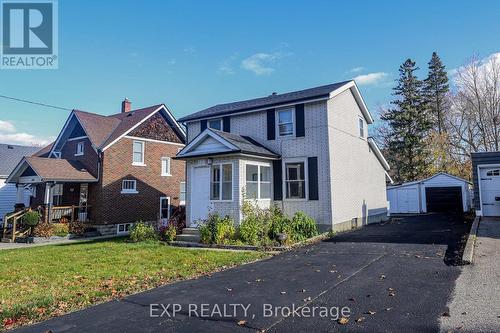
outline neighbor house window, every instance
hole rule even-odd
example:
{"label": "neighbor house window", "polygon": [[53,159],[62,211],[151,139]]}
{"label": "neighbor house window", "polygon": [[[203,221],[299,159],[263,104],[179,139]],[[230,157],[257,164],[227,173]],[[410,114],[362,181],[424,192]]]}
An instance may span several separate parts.
{"label": "neighbor house window", "polygon": [[161,175],[164,176],[169,176],[171,175],[170,164],[171,159],[168,157],[162,157],[161,160]]}
{"label": "neighbor house window", "polygon": [[63,184],[55,184],[52,188],[52,204],[55,206],[61,205],[62,204],[63,190]]}
{"label": "neighbor house window", "polygon": [[84,142],[78,142],[76,148],[75,156],[79,156],[84,154]]}
{"label": "neighbor house window", "polygon": [[144,165],[144,142],[142,141],[133,141],[133,164],[136,165]]}
{"label": "neighbor house window", "polygon": [[117,224],[117,234],[128,234],[132,227],[133,227],[133,223],[125,223],[123,224]]}
{"label": "neighbor house window", "polygon": [[496,170],[491,170],[487,172],[487,176],[500,176],[500,170],[498,169],[494,169]]}
{"label": "neighbor house window", "polygon": [[211,119],[213,120],[208,120],[208,127],[212,129],[221,130],[222,130],[222,119]]}
{"label": "neighbor house window", "polygon": [[364,120],[362,118],[358,118],[359,128],[359,136],[364,138]]}
{"label": "neighbor house window", "polygon": [[180,205],[184,205],[185,204],[186,196],[186,183],[184,182],[180,182],[180,193],[179,197]]}
{"label": "neighbor house window", "polygon": [[136,180],[123,180],[122,183],[122,188],[121,193],[126,193],[124,194],[131,193],[138,193],[136,187]]}
{"label": "neighbor house window", "polygon": [[210,196],[211,200],[232,200],[232,163],[222,164],[213,165],[211,169]]}
{"label": "neighbor house window", "polygon": [[248,198],[255,199],[270,199],[271,192],[270,171],[270,167],[268,166],[248,164],[246,166],[246,194]]}
{"label": "neighbor house window", "polygon": [[289,136],[294,134],[294,109],[292,108],[288,108],[281,110],[277,111],[278,127],[278,135],[281,136]]}
{"label": "neighbor house window", "polygon": [[305,183],[306,185],[305,176],[305,170],[303,161],[298,163],[285,163],[285,171],[286,199],[301,199],[305,198]]}

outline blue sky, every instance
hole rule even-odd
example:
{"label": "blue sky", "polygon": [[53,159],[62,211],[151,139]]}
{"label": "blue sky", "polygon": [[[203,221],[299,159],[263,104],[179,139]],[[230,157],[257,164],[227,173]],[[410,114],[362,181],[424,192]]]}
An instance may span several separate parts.
{"label": "blue sky", "polygon": [[[164,102],[179,117],[216,104],[312,87],[357,77],[358,84],[372,113],[376,114],[378,106],[388,104],[399,65],[408,57],[417,60],[423,78],[427,64],[433,51],[438,51],[448,69],[457,68],[475,54],[482,58],[499,52],[500,2],[495,1],[260,1],[121,1],[59,0],[59,70],[0,70],[0,94],[104,114],[119,113],[121,100],[127,96],[132,102],[133,109]],[[44,143],[57,135],[69,112],[0,99],[0,141],[14,143]]]}

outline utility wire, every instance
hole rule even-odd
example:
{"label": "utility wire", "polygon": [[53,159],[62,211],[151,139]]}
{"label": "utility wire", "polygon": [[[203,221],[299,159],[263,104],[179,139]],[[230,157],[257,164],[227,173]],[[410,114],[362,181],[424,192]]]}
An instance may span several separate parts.
{"label": "utility wire", "polygon": [[68,111],[72,111],[72,109],[58,106],[42,103],[29,100],[12,97],[4,95],[0,95],[0,98],[2,98],[16,101],[26,103],[40,106],[57,109]]}

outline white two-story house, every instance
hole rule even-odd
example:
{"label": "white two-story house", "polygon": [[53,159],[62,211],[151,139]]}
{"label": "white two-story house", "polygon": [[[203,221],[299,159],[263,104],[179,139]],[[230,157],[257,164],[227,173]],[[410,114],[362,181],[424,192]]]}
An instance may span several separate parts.
{"label": "white two-story house", "polygon": [[389,166],[373,140],[368,135],[367,125],[372,124],[373,120],[354,81],[347,81],[303,90],[237,102],[217,105],[181,118],[187,129],[188,143],[175,157],[186,161],[187,226],[194,226],[205,220],[211,210],[231,217],[238,223],[242,220],[241,207],[244,198],[253,199],[263,208],[276,204],[287,214],[292,215],[298,211],[303,211],[315,219],[320,230],[344,230],[374,222],[378,222],[387,218],[386,184]]}

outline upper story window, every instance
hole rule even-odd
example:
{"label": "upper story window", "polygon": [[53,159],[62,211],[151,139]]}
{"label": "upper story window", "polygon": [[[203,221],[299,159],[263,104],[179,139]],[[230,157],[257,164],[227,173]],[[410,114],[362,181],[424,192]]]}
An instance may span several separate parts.
{"label": "upper story window", "polygon": [[123,180],[122,183],[122,188],[121,193],[126,194],[133,194],[138,193],[136,187],[136,180]]}
{"label": "upper story window", "polygon": [[133,165],[144,165],[144,151],[145,143],[142,141],[133,141]]}
{"label": "upper story window", "polygon": [[161,160],[161,175],[164,176],[171,176],[171,168],[170,163],[171,165],[171,161],[170,157],[162,157]]}
{"label": "upper story window", "polygon": [[248,198],[255,199],[270,199],[271,195],[271,181],[270,177],[271,171],[269,166],[248,164],[246,166],[246,194]]}
{"label": "upper story window", "polygon": [[218,118],[220,119],[214,119],[208,120],[207,125],[209,128],[218,130],[222,131],[223,126],[222,123],[222,119]]}
{"label": "upper story window", "polygon": [[492,170],[488,171],[486,175],[489,176],[500,176],[500,170],[498,169],[494,169],[496,170]]}
{"label": "upper story window", "polygon": [[181,205],[185,205],[186,195],[186,183],[184,182],[180,182],[180,187],[179,204]]}
{"label": "upper story window", "polygon": [[233,179],[232,170],[232,163],[228,163],[226,164],[222,164],[212,165],[211,171],[210,194],[210,200],[219,200],[232,201],[232,177]]}
{"label": "upper story window", "polygon": [[277,111],[277,118],[278,136],[290,136],[294,135],[294,108],[292,107],[293,108],[288,108],[280,110]]}
{"label": "upper story window", "polygon": [[84,155],[84,142],[78,142],[76,146],[76,149],[75,156],[79,156]]}
{"label": "upper story window", "polygon": [[364,132],[364,120],[362,118],[358,118],[359,134],[359,136],[363,138],[365,137]]}
{"label": "upper story window", "polygon": [[286,199],[302,199],[306,198],[305,192],[306,194],[305,166],[304,162],[296,162],[292,163],[285,163],[285,175]]}

